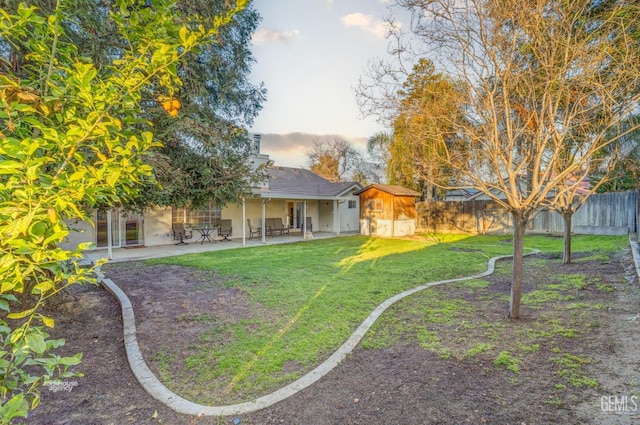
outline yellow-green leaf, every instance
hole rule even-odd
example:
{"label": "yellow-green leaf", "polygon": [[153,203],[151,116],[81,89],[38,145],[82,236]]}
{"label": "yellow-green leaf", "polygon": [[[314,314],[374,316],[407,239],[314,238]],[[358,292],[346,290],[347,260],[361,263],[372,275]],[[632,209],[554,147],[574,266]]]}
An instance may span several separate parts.
{"label": "yellow-green leaf", "polygon": [[46,317],[42,317],[43,324],[48,327],[51,328],[52,328],[55,326],[55,322],[53,318]]}
{"label": "yellow-green leaf", "polygon": [[32,309],[28,309],[17,313],[11,313],[7,315],[7,318],[17,320],[15,319],[20,319],[30,315],[34,312],[34,311],[33,307]]}
{"label": "yellow-green leaf", "polygon": [[42,335],[38,333],[31,332],[25,336],[25,342],[28,347],[36,353],[41,354],[46,350],[46,343]]}

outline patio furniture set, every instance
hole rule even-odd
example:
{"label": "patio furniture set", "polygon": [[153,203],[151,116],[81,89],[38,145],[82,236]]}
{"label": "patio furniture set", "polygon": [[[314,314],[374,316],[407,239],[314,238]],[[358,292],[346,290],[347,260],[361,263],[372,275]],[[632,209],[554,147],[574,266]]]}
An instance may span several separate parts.
{"label": "patio furniture set", "polygon": [[[219,226],[211,226],[205,225],[194,227],[193,228],[187,224],[181,223],[174,223],[172,226],[174,240],[180,241],[175,245],[188,245],[185,241],[193,238],[193,230],[199,231],[200,235],[197,241],[203,244],[205,240],[210,242],[225,241],[230,241],[229,237],[232,236],[232,222],[229,218],[224,220],[220,220]],[[216,239],[215,236],[216,236],[222,239]]]}
{"label": "patio furniture set", "polygon": [[[289,226],[285,226],[281,218],[265,218],[265,236],[271,236],[289,234],[290,230]],[[247,219],[247,223],[249,230],[249,239],[253,239],[254,236],[262,237],[262,228],[253,226],[250,219]],[[307,231],[310,232],[312,231],[312,226],[311,217],[306,217]]]}

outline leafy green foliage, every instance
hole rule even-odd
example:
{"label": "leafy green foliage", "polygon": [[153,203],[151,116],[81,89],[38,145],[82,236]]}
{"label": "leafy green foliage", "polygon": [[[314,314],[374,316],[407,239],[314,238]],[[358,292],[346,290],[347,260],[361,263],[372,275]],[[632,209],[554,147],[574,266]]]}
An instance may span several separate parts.
{"label": "leafy green foliage", "polygon": [[[181,55],[180,63],[171,65],[168,73],[181,81],[168,91],[154,85],[142,88],[136,121],[131,123],[139,131],[151,131],[162,144],[149,149],[141,158],[153,171],[153,179],[145,179],[137,197],[123,198],[122,203],[127,209],[138,210],[157,205],[171,205],[200,207],[212,201],[219,205],[238,201],[251,187],[264,180],[266,172],[265,167],[255,167],[252,163],[253,145],[248,142],[246,127],[251,125],[266,96],[264,86],[252,84],[249,78],[250,68],[254,61],[250,48],[251,35],[259,23],[259,16],[248,1],[241,2],[243,9],[239,10],[235,3],[222,0],[174,0],[172,12],[165,19],[180,23],[186,30],[173,34],[190,48]],[[73,8],[65,9],[65,17],[59,23],[63,31],[59,39],[76,46],[78,56],[90,60],[98,69],[108,65],[116,57],[122,57],[130,48],[130,35],[121,33],[110,15],[120,13],[122,5],[88,1],[74,3]],[[133,24],[144,23],[156,3],[139,1],[125,8]],[[51,0],[34,0],[29,3],[37,6],[46,14],[52,14],[55,2]],[[188,30],[207,34],[195,45],[188,39]],[[16,0],[3,0],[5,10],[17,10]],[[25,61],[18,52],[15,62]],[[7,45],[0,40],[0,51]],[[227,16],[222,22],[218,16]],[[107,208],[113,204],[103,203]]]}
{"label": "leafy green foliage", "polygon": [[[262,85],[254,85],[249,78],[250,68],[254,61],[250,48],[252,34],[258,25],[259,16],[249,3],[246,8],[236,14],[228,24],[221,27],[215,37],[210,38],[199,48],[186,55],[184,63],[176,69],[183,83],[175,95],[182,103],[182,110],[173,120],[154,102],[149,102],[144,114],[152,122],[158,137],[164,141],[162,148],[154,149],[154,155],[147,161],[152,166],[161,186],[161,190],[146,190],[146,204],[203,206],[211,201],[220,206],[238,200],[252,187],[265,180],[266,174],[264,167],[255,167],[250,163],[254,145],[248,142],[246,127],[251,125],[265,98],[267,92]],[[175,5],[183,16],[200,16],[206,29],[208,19],[225,12],[231,7],[230,2],[218,0],[180,1]]]}
{"label": "leafy green foliage", "polygon": [[393,138],[389,147],[390,155],[387,171],[389,182],[393,184],[399,184],[425,193],[428,200],[434,198],[436,185],[451,184],[451,176],[445,164],[440,158],[444,155],[455,136],[455,132],[451,123],[458,114],[458,93],[454,83],[447,77],[437,72],[432,62],[422,58],[415,66],[398,94],[400,99],[398,115],[393,124]]}
{"label": "leafy green foliage", "polygon": [[[153,181],[152,170],[145,162],[145,153],[159,145],[151,132],[140,130],[140,103],[144,94],[171,95],[181,83],[176,66],[203,40],[214,36],[217,28],[230,20],[232,14],[217,16],[208,31],[199,26],[191,27],[189,19],[176,20],[172,12],[174,1],[157,0],[152,8],[140,8],[136,0],[118,0],[109,12],[110,26],[127,42],[126,47],[97,67],[89,58],[80,54],[73,38],[66,35],[64,28],[70,25],[70,7],[59,0],[47,15],[34,6],[18,5],[14,14],[0,9],[0,41],[8,53],[0,58],[0,263],[0,308],[5,314],[0,322],[0,420],[5,423],[25,415],[40,402],[39,387],[52,380],[74,376],[68,368],[80,362],[81,356],[61,357],[52,352],[64,342],[50,339],[44,328],[54,326],[54,320],[40,312],[44,303],[70,285],[95,282],[93,267],[84,268],[80,265],[82,245],[72,252],[59,247],[71,232],[68,223],[77,220],[90,220],[89,211],[97,206],[133,202],[139,197],[142,183]],[[237,1],[235,11],[241,10],[247,2]]]}

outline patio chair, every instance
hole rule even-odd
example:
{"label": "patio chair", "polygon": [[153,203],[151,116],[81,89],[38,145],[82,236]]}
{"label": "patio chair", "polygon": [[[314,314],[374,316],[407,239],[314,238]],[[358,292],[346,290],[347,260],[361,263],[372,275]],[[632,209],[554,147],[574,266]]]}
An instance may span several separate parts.
{"label": "patio chair", "polygon": [[252,239],[254,235],[258,235],[256,236],[261,237],[262,231],[261,227],[258,227],[256,228],[252,226],[251,221],[250,219],[247,219],[247,223],[249,230],[249,239]]}
{"label": "patio chair", "polygon": [[188,245],[184,240],[186,239],[190,239],[194,236],[192,230],[186,230],[184,223],[173,223],[172,226],[173,236],[174,240],[180,241],[175,245]]}
{"label": "patio chair", "polygon": [[224,242],[225,241],[230,241],[229,237],[232,235],[232,220],[230,219],[220,220],[220,226],[218,229],[218,236],[222,237]]}
{"label": "patio chair", "polygon": [[282,219],[280,218],[273,218],[272,221],[275,231],[280,232],[281,236],[285,233],[289,234],[289,227],[284,225]]}
{"label": "patio chair", "polygon": [[266,235],[270,235],[271,236],[278,232],[282,232],[276,228],[276,225],[275,220],[277,219],[270,218],[266,218],[265,221],[265,227]]}

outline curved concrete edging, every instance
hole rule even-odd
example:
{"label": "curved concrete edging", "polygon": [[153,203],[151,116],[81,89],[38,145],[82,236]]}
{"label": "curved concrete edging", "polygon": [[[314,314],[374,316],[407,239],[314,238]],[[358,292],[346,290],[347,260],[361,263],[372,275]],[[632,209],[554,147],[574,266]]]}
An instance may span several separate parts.
{"label": "curved concrete edging", "polygon": [[[422,290],[433,286],[485,277],[494,272],[496,261],[511,258],[511,255],[493,257],[489,260],[487,270],[481,273],[470,276],[430,282],[408,290],[389,298],[377,306],[348,339],[327,359],[314,369],[297,380],[274,392],[251,401],[237,404],[221,406],[207,406],[194,403],[183,398],[172,392],[160,382],[146,364],[138,345],[136,337],[135,319],[132,304],[126,295],[112,280],[108,279],[98,270],[98,280],[104,287],[116,297],[121,306],[122,312],[125,348],[130,367],[139,383],[153,397],[178,413],[202,416],[224,416],[244,414],[262,409],[281,401],[314,383],[334,368],[354,349],[370,328],[385,310],[398,301],[406,297]],[[538,254],[539,249],[523,255]]]}
{"label": "curved concrete edging", "polygon": [[632,256],[634,262],[636,273],[640,283],[640,245],[638,241],[638,237],[637,234],[629,234],[630,250],[631,248]]}

